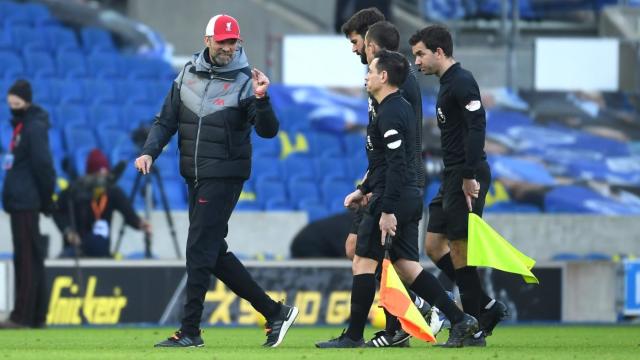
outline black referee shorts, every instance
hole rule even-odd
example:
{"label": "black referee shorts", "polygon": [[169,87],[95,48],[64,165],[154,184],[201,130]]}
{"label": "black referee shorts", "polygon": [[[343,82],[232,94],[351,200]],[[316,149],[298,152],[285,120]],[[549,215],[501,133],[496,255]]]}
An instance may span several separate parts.
{"label": "black referee shorts", "polygon": [[[444,169],[443,182],[437,194],[429,205],[429,216],[427,232],[445,234],[449,240],[457,240],[466,239],[468,235],[468,216],[469,212],[465,197],[462,188],[462,177],[461,168]],[[479,168],[475,178],[480,184],[480,191],[477,199],[474,199],[472,203],[473,212],[479,216],[482,216],[485,203],[485,199],[491,180],[491,175],[488,163],[484,161]]]}
{"label": "black referee shorts", "polygon": [[[390,257],[392,261],[403,259],[418,261],[419,255],[418,247],[419,221],[421,220],[423,204],[422,199],[422,190],[418,188],[408,188],[403,191],[395,217],[398,221],[396,235],[393,239],[392,248],[390,251]],[[361,257],[373,259],[379,261],[383,260],[385,253],[384,249],[381,243],[381,233],[379,225],[381,213],[381,199],[378,194],[374,194],[367,208],[363,213],[362,220],[358,229],[358,233],[355,254]]]}
{"label": "black referee shorts", "polygon": [[349,231],[350,234],[358,234],[358,230],[363,217],[364,209],[360,208],[357,209],[352,211],[353,218],[352,221]]}

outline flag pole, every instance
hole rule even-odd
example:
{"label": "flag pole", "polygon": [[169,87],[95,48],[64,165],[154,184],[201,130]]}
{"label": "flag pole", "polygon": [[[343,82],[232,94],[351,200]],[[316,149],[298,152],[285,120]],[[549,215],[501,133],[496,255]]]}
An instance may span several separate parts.
{"label": "flag pole", "polygon": [[385,257],[386,259],[390,259],[389,251],[391,250],[392,244],[392,237],[390,234],[386,234],[385,241],[384,250],[385,248]]}

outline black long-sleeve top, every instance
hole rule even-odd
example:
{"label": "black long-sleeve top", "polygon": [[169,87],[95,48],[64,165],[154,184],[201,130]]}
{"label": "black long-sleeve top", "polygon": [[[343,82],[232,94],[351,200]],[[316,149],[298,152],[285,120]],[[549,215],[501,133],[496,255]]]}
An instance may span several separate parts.
{"label": "black long-sleeve top", "polygon": [[479,87],[472,74],[461,67],[460,63],[455,63],[440,77],[440,88],[436,106],[437,122],[441,132],[441,144],[443,152],[443,160],[445,168],[461,166],[463,178],[475,178],[476,170],[480,162],[486,159],[484,148],[486,125],[485,111],[481,102]]}
{"label": "black long-sleeve top", "polygon": [[377,113],[369,124],[367,130],[367,156],[369,164],[367,177],[362,185],[363,193],[373,192],[382,196],[382,212],[395,214],[402,190],[408,187],[416,187],[418,179],[416,165],[416,138],[415,113],[412,107],[399,91],[386,96],[377,107]]}

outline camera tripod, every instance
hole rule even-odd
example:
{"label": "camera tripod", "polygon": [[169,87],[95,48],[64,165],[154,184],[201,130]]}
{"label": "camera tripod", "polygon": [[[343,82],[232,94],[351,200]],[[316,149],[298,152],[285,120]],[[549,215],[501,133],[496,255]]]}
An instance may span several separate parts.
{"label": "camera tripod", "polygon": [[[173,242],[174,247],[177,258],[181,260],[181,255],[174,224],[169,208],[168,202],[160,173],[157,167],[152,167],[149,176],[143,177],[143,173],[138,173],[135,179],[133,186],[129,195],[129,200],[132,205],[134,203],[135,197],[138,192],[141,182],[144,183],[142,188],[140,188],[141,194],[145,199],[144,204],[145,220],[150,221],[152,205],[152,176],[156,179],[160,193],[160,197]],[[122,242],[126,224],[123,222],[119,231],[118,238],[113,253],[118,253]],[[145,246],[145,258],[151,258],[151,234],[145,234],[144,244]]]}

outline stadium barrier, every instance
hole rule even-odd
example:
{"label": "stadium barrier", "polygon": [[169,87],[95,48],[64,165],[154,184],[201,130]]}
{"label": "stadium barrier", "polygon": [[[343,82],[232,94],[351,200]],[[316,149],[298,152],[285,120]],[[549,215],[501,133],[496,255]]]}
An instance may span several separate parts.
{"label": "stadium barrier", "polygon": [[[82,281],[78,281],[78,274],[72,260],[47,260],[47,279],[49,302],[47,325],[84,325],[149,324],[172,325],[179,323],[181,317],[184,298],[185,272],[183,263],[178,261],[124,261],[82,260]],[[245,262],[249,271],[273,298],[300,307],[300,313],[297,323],[301,325],[343,325],[348,318],[349,312],[351,281],[351,267],[348,261],[307,260],[299,261]],[[566,265],[558,262],[538,265],[533,271],[541,282],[540,286],[525,284],[519,276],[488,269],[482,271],[481,275],[488,293],[506,303],[513,315],[512,320],[529,322],[534,321],[557,322],[562,320],[563,287]],[[213,279],[206,295],[203,325],[224,325],[228,326],[260,324],[264,321],[246,301],[240,299],[220,282]],[[0,282],[0,289],[10,290],[14,287],[10,283],[3,287]],[[6,261],[0,264],[9,270],[11,262]],[[378,311],[374,303],[372,317]],[[438,273],[437,269],[430,267],[430,272]]]}

